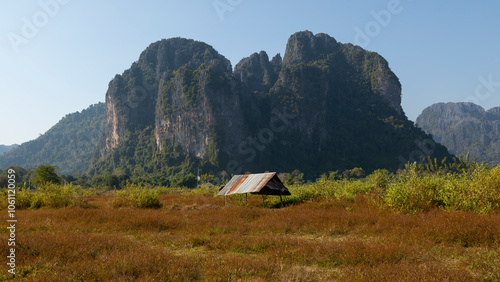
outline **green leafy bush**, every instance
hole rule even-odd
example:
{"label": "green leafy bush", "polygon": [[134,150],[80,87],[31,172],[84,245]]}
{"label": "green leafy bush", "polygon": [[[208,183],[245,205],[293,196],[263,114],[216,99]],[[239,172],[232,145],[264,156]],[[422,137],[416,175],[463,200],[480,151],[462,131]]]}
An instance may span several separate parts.
{"label": "green leafy bush", "polygon": [[30,208],[35,209],[46,206],[52,208],[60,208],[80,206],[86,208],[87,204],[84,198],[84,194],[80,186],[75,186],[71,184],[62,185],[45,183],[34,190],[23,189],[16,192],[16,207],[20,209],[26,209]]}
{"label": "green leafy bush", "polygon": [[36,168],[35,171],[34,183],[42,186],[47,183],[61,184],[63,182],[62,181],[61,177],[57,174],[56,170],[56,166],[44,165],[43,165]]}
{"label": "green leafy bush", "polygon": [[438,201],[442,203],[447,209],[454,209],[468,211],[473,211],[481,213],[485,213],[490,212],[499,207],[500,199],[500,167],[490,168],[481,165],[473,169],[471,173],[467,174],[463,174],[450,180],[438,191],[437,196]]}
{"label": "green leafy bush", "polygon": [[[379,200],[378,204],[396,209],[401,212],[412,214],[429,210],[435,207],[449,210],[472,211],[478,213],[488,213],[496,211],[500,208],[500,167],[491,167],[487,165],[473,162],[460,163],[456,166],[462,169],[449,169],[455,165],[447,166],[443,165],[438,166],[436,161],[431,169],[423,165],[409,164],[396,175],[384,170],[377,170],[363,179],[344,178],[340,180],[324,175],[315,182],[301,185],[293,185],[288,187],[292,195],[283,197],[285,205],[314,201],[327,200],[341,200],[354,201],[357,195],[373,193]],[[276,206],[279,202],[279,198],[273,197],[269,201]]]}
{"label": "green leafy bush", "polygon": [[415,163],[406,167],[405,171],[400,175],[398,180],[389,184],[386,194],[384,199],[388,206],[390,206],[407,213],[415,213],[421,211],[430,209],[433,205],[436,191],[440,185],[442,185],[440,178],[436,176],[421,176],[419,173],[419,169]]}
{"label": "green leafy bush", "polygon": [[390,183],[385,195],[384,200],[387,205],[406,213],[415,213],[421,211],[428,210],[433,207],[439,207],[450,210],[475,211],[473,212],[484,213],[491,212],[499,207],[500,203],[500,167],[490,167],[473,163],[469,165],[467,170],[464,170],[460,173],[443,173],[439,170],[432,173],[426,173],[419,167],[414,164],[407,166],[398,179],[398,180]]}
{"label": "green leafy bush", "polygon": [[159,200],[159,193],[157,189],[153,189],[150,187],[134,184],[129,184],[122,190],[116,192],[116,197],[111,202],[112,207],[118,207],[129,206],[139,208],[160,208],[161,204]]}
{"label": "green leafy bush", "polygon": [[358,194],[364,194],[372,192],[374,190],[374,186],[368,185],[365,180],[350,180],[346,179],[338,180],[329,180],[325,175],[316,182],[308,184],[290,186],[289,189],[292,195],[290,196],[285,196],[283,200],[285,204],[296,204],[310,201],[327,200],[344,200],[353,201]]}

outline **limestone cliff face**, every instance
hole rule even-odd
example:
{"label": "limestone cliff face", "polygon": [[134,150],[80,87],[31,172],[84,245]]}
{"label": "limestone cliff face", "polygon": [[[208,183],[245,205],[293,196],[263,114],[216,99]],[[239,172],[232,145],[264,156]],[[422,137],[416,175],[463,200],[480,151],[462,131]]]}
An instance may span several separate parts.
{"label": "limestone cliff face", "polygon": [[[226,60],[212,59],[205,63],[181,68],[171,75],[160,81],[160,89],[156,111],[156,121],[155,128],[157,145],[161,149],[169,142],[180,145],[186,152],[202,159],[210,149],[209,154],[217,155],[220,147],[215,145],[231,144],[241,139],[243,126],[242,117],[239,111],[240,105],[239,96],[234,94],[234,85],[232,81],[230,63]],[[231,134],[226,134],[223,130],[227,128],[234,129]]]}
{"label": "limestone cliff face", "polygon": [[403,110],[401,106],[401,85],[398,78],[390,69],[387,61],[383,57],[376,53],[363,50],[361,47],[350,44],[344,44],[342,52],[343,52],[348,63],[355,67],[357,71],[361,72],[362,76],[366,79],[374,92],[384,98],[387,103],[399,113],[403,115]]}
{"label": "limestone cliff face", "polygon": [[[401,159],[408,156],[410,152],[416,150],[414,140],[431,139],[415,128],[405,116],[401,107],[401,86],[398,79],[390,69],[387,62],[380,55],[349,44],[341,44],[327,34],[316,34],[306,31],[293,34],[288,41],[283,60],[278,57],[270,61],[265,52],[255,53],[248,58],[243,59],[235,68],[235,76],[241,82],[244,117],[251,136],[257,136],[261,133],[280,116],[286,125],[272,135],[276,141],[269,144],[266,154],[257,154],[256,161],[240,160],[248,170],[258,170],[260,164],[266,163],[285,171],[298,167],[304,167],[306,163],[321,170],[331,167],[360,165],[366,168],[376,167],[387,160],[386,167],[392,166],[390,159]],[[432,155],[438,157],[449,156],[445,148],[438,144]],[[281,161],[284,157],[293,159],[288,163]],[[250,152],[250,148],[244,147],[240,152]],[[259,146],[255,144],[254,151],[260,150]],[[401,137],[411,141],[402,142]]]}
{"label": "limestone cliff face", "polygon": [[100,147],[100,154],[101,158],[106,156],[108,152],[114,149],[126,139],[127,135],[134,131],[151,125],[155,119],[154,111],[156,87],[155,86],[154,77],[147,77],[147,72],[140,68],[138,64],[134,63],[131,67],[121,75],[117,75],[109,84],[108,90],[106,94],[106,115],[105,128]]}
{"label": "limestone cliff face", "polygon": [[242,93],[249,94],[261,94],[265,93],[273,86],[276,81],[281,68],[282,60],[279,54],[274,57],[272,61],[270,61],[268,55],[264,50],[259,53],[254,53],[249,57],[241,60],[235,67],[234,74],[235,78],[242,83]]}
{"label": "limestone cliff face", "polygon": [[125,137],[127,130],[127,123],[128,117],[125,115],[120,113],[118,109],[119,105],[118,94],[119,96],[120,91],[123,91],[123,78],[120,76],[116,76],[114,80],[110,83],[106,97],[106,118],[105,131],[106,133],[105,144],[102,151],[102,155],[111,150],[115,148]]}
{"label": "limestone cliff face", "polygon": [[[342,44],[326,34],[316,34],[306,31],[290,36],[283,59],[279,54],[270,59],[265,51],[253,54],[237,63],[233,72],[230,62],[210,46],[204,43],[181,38],[162,40],[150,45],[130,68],[110,82],[106,98],[106,120],[105,131],[99,148],[100,156],[93,171],[124,169],[129,173],[185,173],[196,168],[213,173],[224,170],[233,174],[249,171],[292,171],[296,169],[315,175],[329,170],[345,169],[360,166],[368,170],[378,168],[397,168],[401,159],[417,149],[414,141],[429,138],[406,118],[401,108],[401,85],[385,60],[379,55],[348,44]],[[446,149],[437,145],[434,157],[448,156]]]}
{"label": "limestone cliff face", "polygon": [[[333,38],[325,34],[314,34],[306,31],[297,33],[291,36],[288,42],[281,71],[272,91],[277,99],[285,101],[289,109],[297,112],[299,116],[298,120],[294,127],[303,133],[304,142],[315,143],[320,152],[324,140],[331,140],[333,131],[328,129],[332,120],[342,120],[344,111],[341,107],[348,104],[354,107],[361,99],[381,97],[379,104],[386,104],[400,115],[404,115],[401,106],[401,86],[398,79],[390,69],[386,61],[378,54],[366,51],[357,46],[339,43]],[[363,89],[362,85],[369,86]],[[354,80],[357,84],[353,87]],[[363,94],[368,94],[365,98]]]}
{"label": "limestone cliff face", "polygon": [[117,76],[110,84],[106,99],[107,111],[106,130],[104,138],[105,144],[102,156],[118,146],[126,137],[128,133],[148,126],[154,128],[155,140],[158,151],[163,150],[166,145],[182,147],[185,153],[201,158],[208,154],[217,156],[219,149],[218,143],[231,143],[241,137],[241,133],[238,129],[229,134],[224,134],[220,129],[227,127],[242,128],[241,114],[236,110],[240,107],[239,96],[233,94],[232,72],[230,62],[208,45],[200,42],[180,38],[158,41],[149,46],[141,55],[138,61],[122,75]]}
{"label": "limestone cliff face", "polygon": [[[343,65],[342,71],[349,72],[351,67],[357,71],[370,86],[375,93],[383,97],[386,102],[399,113],[403,113],[401,106],[401,85],[399,80],[389,67],[387,62],[383,57],[376,53],[367,51],[358,46],[347,44],[338,43],[335,39],[326,34],[314,34],[306,31],[297,33],[291,36],[288,42],[283,63],[286,68],[296,64],[315,61],[324,61],[334,63],[339,67]],[[343,54],[344,59],[338,55]]]}
{"label": "limestone cliff face", "polygon": [[330,53],[338,51],[341,45],[332,37],[326,34],[321,33],[316,35],[308,31],[294,33],[289,39],[287,43],[285,55],[283,59],[283,64],[285,67],[289,67],[294,64],[298,64],[306,62],[316,61],[321,59],[325,59]]}
{"label": "limestone cliff face", "polygon": [[266,52],[262,51],[241,60],[235,67],[233,76],[238,83],[238,87],[237,91],[240,96],[242,106],[241,111],[245,118],[246,122],[245,127],[251,132],[260,130],[267,114],[269,101],[265,97],[271,88],[275,84],[282,67],[282,59],[279,53],[270,60]]}

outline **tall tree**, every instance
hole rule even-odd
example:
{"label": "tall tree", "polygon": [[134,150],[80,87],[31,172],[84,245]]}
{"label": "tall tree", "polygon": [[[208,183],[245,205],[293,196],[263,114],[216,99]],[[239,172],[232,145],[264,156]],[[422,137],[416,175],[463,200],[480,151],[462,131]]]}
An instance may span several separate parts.
{"label": "tall tree", "polygon": [[45,183],[49,183],[59,184],[63,183],[61,177],[57,174],[56,170],[56,166],[44,165],[43,165],[36,168],[35,173],[34,181],[33,182],[37,185],[38,185]]}

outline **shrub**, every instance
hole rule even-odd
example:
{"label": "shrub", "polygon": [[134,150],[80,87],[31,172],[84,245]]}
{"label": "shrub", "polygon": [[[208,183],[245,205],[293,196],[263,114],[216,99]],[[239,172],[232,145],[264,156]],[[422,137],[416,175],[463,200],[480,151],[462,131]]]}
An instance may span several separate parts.
{"label": "shrub", "polygon": [[134,184],[129,184],[122,190],[116,192],[116,197],[112,200],[111,205],[114,207],[118,207],[129,206],[139,208],[160,208],[161,206],[159,199],[159,193],[155,190],[150,187]]}
{"label": "shrub", "polygon": [[55,166],[45,165],[43,165],[36,168],[35,171],[34,183],[42,186],[47,183],[59,184],[63,183],[61,177],[57,174]]}
{"label": "shrub", "polygon": [[373,188],[382,192],[386,190],[391,182],[393,181],[392,176],[387,169],[380,169],[375,171],[371,174],[367,176],[367,180],[368,182]]}
{"label": "shrub", "polygon": [[414,213],[435,207],[439,207],[450,210],[473,211],[479,213],[486,213],[491,212],[499,208],[500,202],[500,167],[496,167],[492,168],[484,165],[471,164],[468,168],[460,173],[449,173],[445,174],[440,171],[431,174],[425,173],[414,164],[406,167],[397,181],[389,183],[384,199],[387,205],[406,213]]}
{"label": "shrub", "polygon": [[25,209],[29,208],[36,209],[46,206],[53,208],[61,208],[78,206],[86,208],[87,204],[84,198],[84,194],[80,186],[75,186],[71,184],[62,185],[46,183],[38,187],[37,190],[33,190],[23,189],[18,191],[16,195],[16,206],[20,209]]}
{"label": "shrub", "polygon": [[478,166],[471,171],[470,174],[462,174],[451,179],[437,191],[436,199],[442,203],[445,208],[468,211],[474,211],[480,213],[486,213],[498,208],[500,200],[500,168],[498,167],[491,169],[484,166]]}
{"label": "shrub", "polygon": [[384,199],[387,204],[388,205],[406,213],[414,213],[430,209],[431,207],[436,205],[435,197],[436,191],[442,184],[442,178],[435,176],[423,176],[419,175],[419,170],[415,163],[408,166],[400,177],[398,181],[390,184],[385,195]]}
{"label": "shrub", "polygon": [[297,185],[289,187],[289,189],[292,195],[284,197],[284,204],[296,204],[310,201],[327,200],[344,200],[353,201],[358,194],[364,194],[372,192],[375,188],[373,186],[367,185],[366,181],[360,180],[350,180],[346,179],[338,180],[330,180],[325,175],[316,182],[311,184]]}

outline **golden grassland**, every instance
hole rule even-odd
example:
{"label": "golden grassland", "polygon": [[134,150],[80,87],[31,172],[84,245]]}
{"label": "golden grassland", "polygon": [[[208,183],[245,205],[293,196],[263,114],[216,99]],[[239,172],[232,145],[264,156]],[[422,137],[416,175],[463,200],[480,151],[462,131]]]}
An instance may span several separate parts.
{"label": "golden grassland", "polygon": [[[249,196],[247,203],[241,195],[228,197],[228,206],[223,197],[216,197],[217,188],[202,187],[193,190],[149,187],[131,184],[122,191],[86,190],[70,185],[46,185],[35,190],[17,192],[16,229],[16,278],[7,273],[7,264],[2,262],[0,279],[6,280],[14,278],[30,281],[328,281],[500,281],[500,168],[475,165],[457,173],[441,171],[426,172],[411,165],[397,175],[378,170],[364,179],[336,179],[325,176],[315,182],[290,187],[293,196],[284,197],[285,207],[279,208],[279,197],[268,197],[265,209],[260,196]],[[2,227],[0,248],[6,262],[8,229]],[[4,200],[0,205],[0,220],[6,224],[8,211]]]}
{"label": "golden grassland", "polygon": [[[48,281],[140,280],[171,281],[336,281],[362,280],[375,281],[475,281],[498,281],[500,277],[500,215],[496,213],[483,214],[459,211],[447,211],[437,208],[415,214],[404,214],[379,206],[375,194],[357,195],[354,200],[321,200],[292,205],[281,209],[261,208],[261,197],[251,196],[247,205],[241,203],[238,197],[231,199],[229,206],[224,206],[224,199],[206,195],[165,194],[158,197],[163,207],[156,209],[144,209],[129,207],[116,208],[111,204],[115,196],[87,196],[87,207],[49,208],[18,210],[17,251],[17,277],[29,280]],[[0,278],[10,279],[4,262]],[[0,252],[8,253],[5,239]],[[7,238],[6,228],[2,228],[2,237]],[[0,219],[6,223],[6,209]]]}

